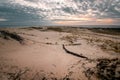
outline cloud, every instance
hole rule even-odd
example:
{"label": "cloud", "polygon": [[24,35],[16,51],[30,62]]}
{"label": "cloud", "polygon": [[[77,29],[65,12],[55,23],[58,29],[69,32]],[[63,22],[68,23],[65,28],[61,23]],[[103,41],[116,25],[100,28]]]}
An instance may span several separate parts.
{"label": "cloud", "polygon": [[3,21],[7,21],[7,19],[1,18],[0,17],[0,22]]}
{"label": "cloud", "polygon": [[25,6],[14,4],[14,5],[10,3],[9,4],[5,3],[6,4],[1,4],[0,7],[0,17],[2,17],[6,19],[8,19],[10,20],[5,22],[1,22],[0,26],[1,25],[5,24],[6,26],[6,24],[13,25],[43,25],[47,23],[50,23],[50,21],[44,19],[44,15],[39,15],[38,13],[39,11],[35,8]]}
{"label": "cloud", "polygon": [[90,23],[94,24],[94,22],[98,22],[95,24],[100,24],[105,23],[103,24],[108,24],[109,21],[112,24],[120,24],[119,20],[120,18],[120,0],[1,0],[0,3],[0,17],[10,20],[6,23],[13,24],[32,24],[30,23],[37,24],[41,24],[46,25],[54,24],[58,23],[63,22],[67,24],[67,22],[71,22],[71,20],[73,24],[74,22],[80,24],[83,22],[85,24]]}

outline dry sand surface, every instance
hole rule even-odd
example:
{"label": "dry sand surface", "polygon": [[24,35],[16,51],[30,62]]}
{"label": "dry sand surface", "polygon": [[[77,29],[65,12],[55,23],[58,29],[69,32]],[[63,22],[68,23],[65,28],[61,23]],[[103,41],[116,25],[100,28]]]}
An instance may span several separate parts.
{"label": "dry sand surface", "polygon": [[[56,29],[52,28],[38,28],[33,27],[29,28],[1,28],[0,31],[0,80],[119,80],[120,76],[120,35],[111,35],[93,32],[87,29],[69,28],[62,28],[63,31],[59,30],[59,28]],[[111,73],[106,71],[112,70],[113,70]],[[103,73],[101,69],[101,68],[103,68]],[[8,33],[3,32],[5,31],[8,32]],[[16,35],[20,37],[15,37]],[[64,44],[65,50],[63,47]],[[13,33],[11,34],[7,34],[9,33]],[[112,77],[108,77],[112,75]],[[105,67],[108,66],[109,64],[109,67]],[[112,67],[110,66],[113,65]]]}

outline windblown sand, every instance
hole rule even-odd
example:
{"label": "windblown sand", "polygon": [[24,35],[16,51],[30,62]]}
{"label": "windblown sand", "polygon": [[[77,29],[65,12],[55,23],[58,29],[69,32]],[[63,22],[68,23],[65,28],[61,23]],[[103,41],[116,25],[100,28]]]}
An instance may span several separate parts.
{"label": "windblown sand", "polygon": [[[87,57],[92,60],[95,60],[99,58],[110,58],[108,59],[116,58],[120,58],[120,53],[116,53],[112,51],[105,51],[103,50],[98,46],[94,44],[90,44],[92,43],[86,40],[86,39],[90,38],[94,38],[96,37],[103,40],[104,39],[116,41],[120,41],[120,36],[115,36],[104,34],[94,33],[90,31],[86,30],[81,30],[76,34],[65,32],[60,32],[48,30],[47,31],[34,29],[8,28],[4,29],[1,30],[7,30],[11,32],[15,32],[19,35],[24,38],[24,40],[23,44],[21,44],[17,41],[11,38],[7,40],[0,37],[0,65],[6,65],[9,67],[15,65],[13,66],[17,66],[21,69],[26,67],[33,71],[30,72],[35,72],[35,71],[40,73],[44,72],[44,76],[47,76],[48,80],[55,80],[51,78],[51,76],[57,78],[55,79],[76,80],[88,80],[88,77],[90,76],[86,76],[84,72],[88,69],[91,68],[95,67],[95,66],[97,62],[90,62],[85,59],[74,56],[66,53],[62,47],[63,43],[65,45],[67,49],[78,54],[83,55]],[[69,36],[73,35],[71,36],[77,36],[76,40],[73,40],[72,43],[67,40],[63,39],[63,37]],[[94,76],[90,78],[92,79],[90,80],[96,80],[98,79]],[[45,80],[42,78],[40,79],[34,79],[37,80]],[[2,77],[0,79],[4,79],[6,78]],[[69,79],[66,78],[69,77]]]}

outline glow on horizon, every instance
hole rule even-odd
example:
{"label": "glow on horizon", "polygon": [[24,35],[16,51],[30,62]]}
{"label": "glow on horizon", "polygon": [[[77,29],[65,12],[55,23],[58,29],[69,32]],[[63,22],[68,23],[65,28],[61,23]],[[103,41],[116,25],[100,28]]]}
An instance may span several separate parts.
{"label": "glow on horizon", "polygon": [[[120,25],[120,0],[4,0],[0,1],[0,17],[4,19],[0,19],[0,25],[4,25],[8,24],[15,25],[22,25],[20,24],[27,25],[64,25]],[[3,4],[4,3],[6,4]]]}
{"label": "glow on horizon", "polygon": [[71,18],[73,19],[69,19],[62,21],[63,20],[53,22],[59,25],[81,25],[79,24],[83,25],[85,24],[88,25],[95,25],[99,24],[103,25],[110,24],[108,25],[112,24],[110,25],[114,24],[114,23],[116,20],[108,18],[107,19],[103,19],[89,18]]}

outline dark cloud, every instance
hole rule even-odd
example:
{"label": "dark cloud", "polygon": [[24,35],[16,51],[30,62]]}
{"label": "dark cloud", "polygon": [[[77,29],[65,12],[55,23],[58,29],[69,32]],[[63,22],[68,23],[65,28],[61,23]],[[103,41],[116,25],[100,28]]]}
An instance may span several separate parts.
{"label": "dark cloud", "polygon": [[71,7],[63,7],[62,10],[67,13],[71,14],[75,14],[79,12],[75,9]]}
{"label": "dark cloud", "polygon": [[3,24],[7,25],[5,24],[12,25],[19,25],[17,26],[22,25],[45,25],[47,21],[48,24],[50,22],[46,20],[44,20],[44,15],[38,15],[36,14],[38,11],[39,10],[31,7],[26,7],[19,5],[14,5],[8,4],[4,3],[6,4],[1,4],[0,7],[0,18],[6,19],[6,21],[2,22],[4,21],[0,22],[0,25],[5,25]]}
{"label": "dark cloud", "polygon": [[[81,9],[86,12],[86,10],[90,9],[94,10],[93,11],[93,14],[95,10],[96,11],[98,12],[94,14],[97,14],[98,17],[102,17],[115,18],[120,18],[120,0],[74,0],[78,6],[79,8],[80,9]],[[117,6],[118,10],[115,9]],[[102,16],[101,13],[104,13]]]}
{"label": "dark cloud", "polygon": [[112,19],[116,20],[115,24],[119,23],[120,13],[120,0],[0,0],[0,20],[4,20],[2,21],[0,21],[0,25],[8,24],[15,25],[13,24],[17,25],[18,23],[18,25],[22,24],[27,25],[27,24],[29,25],[33,24],[34,26],[35,24],[42,25],[46,25],[53,24],[53,21],[61,21],[66,21],[71,19],[71,22],[72,20],[73,19],[68,17],[75,16],[75,19],[73,21],[78,21],[80,20],[75,20],[77,16],[79,18],[86,16],[84,17],[88,16],[92,18],[101,19]]}

